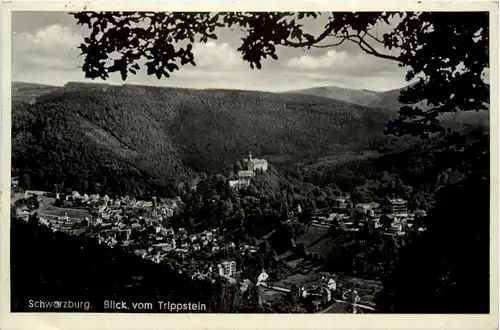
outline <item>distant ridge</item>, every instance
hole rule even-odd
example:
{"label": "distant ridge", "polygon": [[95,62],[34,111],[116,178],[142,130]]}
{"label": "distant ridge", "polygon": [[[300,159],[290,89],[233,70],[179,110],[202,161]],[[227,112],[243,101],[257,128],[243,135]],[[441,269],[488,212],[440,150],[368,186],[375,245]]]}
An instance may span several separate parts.
{"label": "distant ridge", "polygon": [[322,87],[317,87],[305,89],[295,90],[285,92],[285,93],[302,94],[311,95],[333,99],[339,100],[359,105],[365,106],[374,101],[378,97],[379,92],[377,92],[365,89],[357,89],[334,86],[324,86]]}
{"label": "distant ridge", "polygon": [[50,93],[62,88],[64,87],[34,83],[20,82],[13,81],[11,85],[12,91],[12,102],[22,102],[31,103],[35,102],[38,97],[44,94]]}
{"label": "distant ridge", "polygon": [[[313,88],[290,91],[284,93],[291,94],[297,94],[312,95],[332,99],[339,100],[367,107],[387,110],[391,113],[396,114],[402,105],[399,101],[400,92],[414,84],[411,84],[406,86],[399,88],[381,92],[372,91],[364,89],[357,89],[332,86],[315,87]],[[441,117],[445,126],[454,123],[476,125],[489,125],[489,111],[483,111],[477,112],[473,111],[468,111],[457,114],[446,114]],[[427,106],[423,105],[424,109]]]}

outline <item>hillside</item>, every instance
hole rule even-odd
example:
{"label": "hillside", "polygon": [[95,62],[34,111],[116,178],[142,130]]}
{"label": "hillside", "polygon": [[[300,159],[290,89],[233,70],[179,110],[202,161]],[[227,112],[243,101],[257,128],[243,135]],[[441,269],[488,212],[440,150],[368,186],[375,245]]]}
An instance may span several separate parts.
{"label": "hillside", "polygon": [[376,100],[381,93],[373,91],[362,89],[356,89],[333,86],[324,86],[322,87],[317,87],[305,89],[291,91],[285,93],[302,94],[328,98],[332,99],[339,100],[363,106],[368,105]]}
{"label": "hillside", "polygon": [[12,101],[14,102],[21,101],[29,103],[35,102],[38,97],[44,94],[46,94],[57,90],[61,87],[40,84],[20,82],[12,82]]}
{"label": "hillside", "polygon": [[[372,108],[380,109],[384,109],[395,116],[402,105],[398,99],[401,91],[407,87],[380,92],[370,91],[362,89],[356,89],[331,86],[325,86],[286,92],[297,94],[310,95],[344,101],[355,104]],[[447,114],[441,117],[442,124],[447,128],[458,129],[463,125],[482,126],[489,126],[489,115],[487,111],[478,112],[470,111],[457,114]]]}
{"label": "hillside", "polygon": [[[389,143],[381,131],[391,116],[385,111],[367,108],[340,101],[311,96],[245,91],[219,90],[202,90],[125,85],[121,86],[94,84],[71,83],[64,87],[40,96],[34,104],[13,102],[13,168],[30,175],[32,185],[49,187],[61,181],[72,188],[85,188],[93,181],[128,193],[145,193],[153,185],[165,185],[187,179],[197,172],[212,172],[225,170],[250,150],[256,155],[278,161],[284,159],[289,162],[349,151],[366,149],[375,141],[382,139]],[[140,188],[134,188],[136,181],[141,183]]]}
{"label": "hillside", "polygon": [[[44,226],[35,226],[18,219],[11,219],[11,239],[12,245],[10,250],[11,270],[11,308],[13,312],[34,312],[28,305],[29,300],[58,301],[90,301],[90,312],[123,312],[115,309],[105,310],[102,302],[108,299],[123,300],[128,302],[141,301],[178,300],[183,299],[205,303],[213,310],[216,305],[212,303],[212,294],[216,292],[210,282],[193,280],[163,264],[157,264],[121,250],[101,245],[84,235],[76,237],[59,232],[53,232]],[[74,312],[85,312],[85,308],[79,308]],[[37,311],[55,311],[50,309]]]}
{"label": "hillside", "polygon": [[378,108],[395,109],[399,109],[401,105],[398,100],[400,93],[403,88],[398,88],[400,89],[395,89],[383,92],[380,92],[367,103],[365,105],[372,107]]}

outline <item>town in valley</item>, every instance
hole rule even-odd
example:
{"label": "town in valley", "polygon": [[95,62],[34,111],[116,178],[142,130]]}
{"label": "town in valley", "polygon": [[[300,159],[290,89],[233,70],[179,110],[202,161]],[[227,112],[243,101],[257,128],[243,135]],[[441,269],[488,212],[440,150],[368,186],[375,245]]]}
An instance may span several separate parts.
{"label": "town in valley", "polygon": [[[371,230],[402,242],[407,234],[425,230],[418,218],[425,218],[426,212],[420,209],[410,209],[406,200],[397,197],[381,199],[380,203],[374,201],[354,204],[348,194],[333,197],[332,203],[320,212],[313,212],[304,216],[303,208],[299,202],[288,211],[282,226],[294,226],[307,227],[302,239],[292,240],[291,248],[279,255],[274,254],[275,262],[286,264],[286,273],[276,273],[264,266],[253,277],[249,275],[255,267],[254,263],[247,264],[246,259],[256,259],[260,254],[268,253],[269,247],[267,240],[273,233],[268,234],[260,240],[252,239],[235,242],[231,231],[223,227],[215,227],[198,230],[196,225],[186,228],[173,224],[174,214],[182,212],[184,205],[182,198],[159,198],[153,195],[148,201],[125,196],[91,193],[67,189],[61,192],[24,190],[18,186],[19,178],[13,178],[11,183],[13,192],[12,200],[15,215],[26,222],[32,222],[45,226],[54,232],[58,231],[72,235],[85,235],[110,248],[117,247],[158,264],[167,264],[191,277],[211,281],[218,279],[238,286],[242,295],[253,285],[259,290],[258,306],[272,306],[276,301],[292,295],[298,305],[293,308],[310,308],[309,312],[369,312],[374,310],[373,296],[379,285],[376,281],[363,279],[323,270],[322,264],[326,259],[308,237],[338,240],[355,236],[360,244],[364,244],[362,231]],[[241,160],[246,166],[231,179],[218,176],[235,193],[248,187],[256,176],[266,178],[269,163],[264,159],[254,159],[250,152],[248,158]],[[197,184],[188,188],[196,195]]]}

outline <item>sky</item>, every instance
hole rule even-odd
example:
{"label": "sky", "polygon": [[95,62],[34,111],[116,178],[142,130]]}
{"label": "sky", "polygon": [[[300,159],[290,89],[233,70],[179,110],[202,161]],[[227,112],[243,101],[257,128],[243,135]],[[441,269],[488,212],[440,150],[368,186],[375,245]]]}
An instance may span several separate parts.
{"label": "sky", "polygon": [[[281,47],[277,49],[278,60],[264,60],[262,70],[251,69],[248,63],[243,61],[237,49],[241,41],[241,31],[224,29],[218,32],[218,39],[205,43],[198,43],[194,45],[195,67],[190,65],[183,66],[169,77],[159,80],[154,76],[148,76],[144,70],[128,78],[126,83],[134,84],[192,88],[213,88],[258,90],[276,92],[323,86],[333,86],[384,91],[405,86],[405,69],[398,67],[397,63],[390,60],[380,59],[364,53],[357,45],[345,43],[334,48],[327,48],[306,50]],[[75,18],[66,12],[33,12],[20,11],[12,13],[12,80],[61,86],[70,81],[123,84],[119,74],[112,75],[106,81],[86,79],[80,67],[83,63],[78,46],[89,33],[87,27],[77,26]],[[323,28],[326,22],[320,19],[307,22],[304,26],[309,33],[317,36]],[[384,27],[380,27],[378,33],[382,34]]]}

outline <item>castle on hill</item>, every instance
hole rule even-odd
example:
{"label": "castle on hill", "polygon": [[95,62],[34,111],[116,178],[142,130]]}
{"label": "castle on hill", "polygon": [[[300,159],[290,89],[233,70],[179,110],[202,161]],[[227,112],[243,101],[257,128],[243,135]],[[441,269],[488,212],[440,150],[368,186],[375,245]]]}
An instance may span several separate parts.
{"label": "castle on hill", "polygon": [[264,171],[263,172],[267,171],[268,167],[268,163],[265,159],[261,159],[253,158],[251,152],[249,152],[249,154],[248,158],[243,160],[247,167],[247,169],[238,172],[238,177],[241,178],[245,178],[254,177],[255,175],[255,171],[260,170]]}
{"label": "castle on hill", "polygon": [[250,178],[254,178],[256,174],[255,171],[261,171],[266,172],[268,169],[268,163],[265,159],[261,159],[253,158],[250,151],[248,158],[242,160],[244,164],[245,164],[247,168],[243,170],[238,171],[237,175],[239,180],[231,180],[230,183],[231,187],[244,187],[250,185]]}

